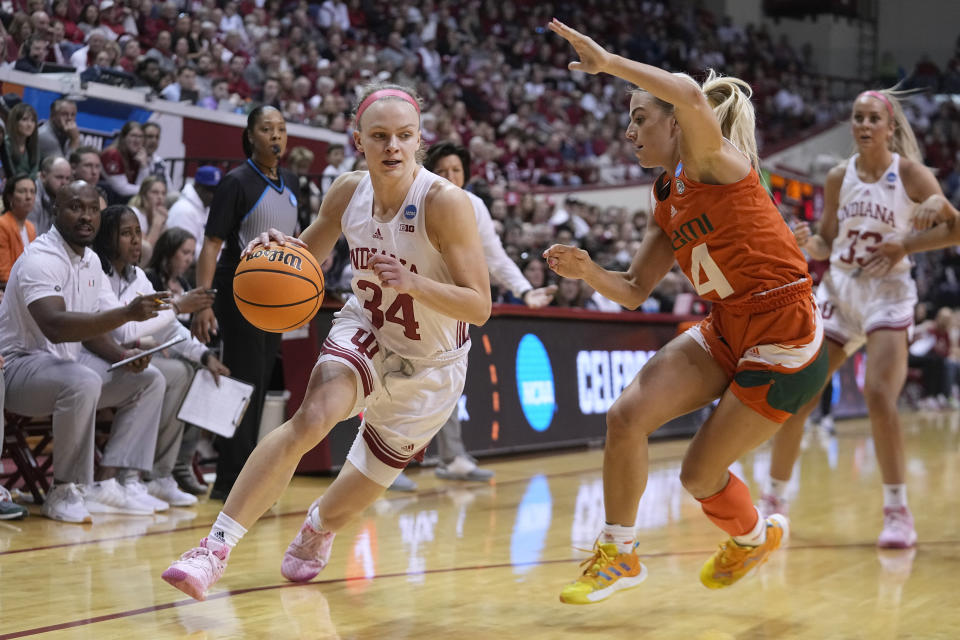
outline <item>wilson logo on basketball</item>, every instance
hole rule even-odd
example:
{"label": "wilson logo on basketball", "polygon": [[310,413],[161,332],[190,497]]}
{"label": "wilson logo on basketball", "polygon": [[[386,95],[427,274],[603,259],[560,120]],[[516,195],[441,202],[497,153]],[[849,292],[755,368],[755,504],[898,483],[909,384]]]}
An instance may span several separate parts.
{"label": "wilson logo on basketball", "polygon": [[247,255],[245,259],[247,261],[253,260],[258,258],[265,257],[268,262],[278,262],[302,272],[302,258],[294,253],[286,252],[282,249],[262,249]]}

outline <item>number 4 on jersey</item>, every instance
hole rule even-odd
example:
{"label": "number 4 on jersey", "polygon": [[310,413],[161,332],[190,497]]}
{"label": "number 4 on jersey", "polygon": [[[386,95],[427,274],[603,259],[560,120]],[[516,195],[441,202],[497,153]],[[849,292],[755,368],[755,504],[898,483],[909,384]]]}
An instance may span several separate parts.
{"label": "number 4 on jersey", "polygon": [[[691,280],[698,295],[703,296],[711,291],[716,291],[717,296],[723,300],[735,291],[726,279],[718,266],[709,253],[706,244],[702,243],[693,247],[691,254]],[[701,270],[706,279],[701,281]]]}

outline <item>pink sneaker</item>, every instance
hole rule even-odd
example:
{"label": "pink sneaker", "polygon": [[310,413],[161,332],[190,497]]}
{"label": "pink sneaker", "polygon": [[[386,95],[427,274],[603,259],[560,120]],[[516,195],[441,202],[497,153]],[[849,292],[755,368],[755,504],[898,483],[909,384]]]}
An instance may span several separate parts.
{"label": "pink sneaker", "polygon": [[884,515],[884,527],[878,539],[877,546],[881,548],[891,548],[904,549],[914,547],[917,537],[911,512],[908,507],[885,507],[883,511]]}
{"label": "pink sneaker", "polygon": [[308,514],[297,536],[290,544],[284,554],[281,566],[281,573],[286,579],[296,582],[304,582],[309,581],[316,577],[327,564],[331,551],[335,533],[331,532],[318,532],[314,530],[309,521],[309,514],[319,502],[317,498],[308,510]]}
{"label": "pink sneaker", "polygon": [[198,547],[192,549],[183,554],[179,560],[172,563],[170,567],[162,574],[162,578],[171,585],[197,600],[201,601],[205,600],[207,591],[211,586],[219,580],[225,569],[230,549],[225,545],[217,549],[208,548],[208,538],[203,538]]}
{"label": "pink sneaker", "polygon": [[766,519],[775,514],[788,515],[789,505],[787,500],[779,498],[769,493],[763,493],[757,505],[761,518]]}

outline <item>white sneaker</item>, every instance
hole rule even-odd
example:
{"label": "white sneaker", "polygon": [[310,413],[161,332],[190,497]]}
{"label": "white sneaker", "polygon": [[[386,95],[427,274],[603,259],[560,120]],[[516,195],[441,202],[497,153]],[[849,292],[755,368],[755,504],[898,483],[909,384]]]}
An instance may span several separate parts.
{"label": "white sneaker", "polygon": [[120,485],[115,478],[79,487],[87,510],[91,513],[110,513],[134,515],[152,515],[154,512],[153,508],[137,500]]}
{"label": "white sneaker", "polygon": [[494,472],[485,469],[481,469],[470,459],[462,455],[458,455],[451,463],[446,465],[442,464],[436,468],[435,475],[440,478],[454,480],[473,481],[484,482],[489,480],[494,476]]}
{"label": "white sneaker", "polygon": [[170,504],[164,500],[154,496],[149,492],[148,487],[138,478],[130,480],[122,486],[127,493],[132,499],[141,504],[152,508],[154,512],[161,512],[169,509]]}
{"label": "white sneaker", "polygon": [[73,523],[92,523],[92,517],[77,486],[73,482],[54,485],[47,494],[42,509],[42,514],[51,519]]}
{"label": "white sneaker", "polygon": [[199,502],[196,496],[185,492],[180,489],[177,482],[171,475],[153,479],[146,486],[147,493],[155,498],[165,502],[172,506],[178,507],[191,506]]}

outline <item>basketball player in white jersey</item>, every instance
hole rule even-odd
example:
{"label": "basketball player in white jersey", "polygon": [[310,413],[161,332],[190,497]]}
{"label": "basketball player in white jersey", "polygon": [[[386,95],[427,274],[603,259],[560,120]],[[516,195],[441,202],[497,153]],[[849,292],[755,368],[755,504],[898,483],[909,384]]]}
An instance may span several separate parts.
{"label": "basketball player in white jersey", "polygon": [[273,229],[248,245],[247,251],[270,240],[307,247],[322,263],[342,232],[349,243],[353,270],[352,288],[355,295],[338,313],[310,379],[305,399],[293,417],[262,440],[247,462],[209,535],[162,574],[166,581],[196,599],[204,599],[210,586],[222,575],[231,549],[248,529],[282,495],[301,457],[321,440],[339,422],[363,411],[363,423],[337,479],[310,507],[299,533],[284,555],[280,572],[291,581],[309,581],[327,565],[335,533],[373,503],[412,459],[423,450],[455,408],[465,383],[470,324],[483,325],[491,310],[489,279],[472,206],[464,191],[421,167],[415,158],[421,144],[419,102],[411,90],[395,85],[368,86],[357,106],[354,141],[367,160],[369,171],[341,174],[324,199],[317,218],[297,240]]}
{"label": "basketball player in white jersey", "polygon": [[[949,206],[933,173],[922,164],[918,145],[894,91],[863,91],[853,103],[851,126],[858,152],[827,174],[823,214],[817,235],[803,222],[795,228],[796,240],[816,260],[830,259],[830,266],[816,294],[823,315],[831,375],[851,355],[866,343],[867,360],[864,390],[883,485],[884,525],[877,543],[881,548],[910,548],[917,538],[907,500],[903,438],[896,404],[907,373],[908,333],[913,325],[913,313],[917,298],[916,287],[910,275],[910,262],[901,252],[892,263],[889,256],[872,254],[887,236],[904,234],[912,229],[914,211],[939,210]],[[800,448],[804,422],[818,402],[817,397],[787,421],[775,437],[769,483],[759,506],[764,515],[787,512],[785,490]]]}

